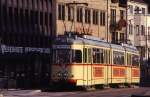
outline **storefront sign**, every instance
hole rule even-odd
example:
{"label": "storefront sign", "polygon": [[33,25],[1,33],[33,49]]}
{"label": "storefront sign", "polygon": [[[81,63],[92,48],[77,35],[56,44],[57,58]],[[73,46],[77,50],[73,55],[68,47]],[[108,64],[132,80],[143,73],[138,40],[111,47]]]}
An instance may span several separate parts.
{"label": "storefront sign", "polygon": [[12,47],[14,46],[10,47],[12,46],[1,45],[1,49],[2,53],[23,53],[23,47]]}
{"label": "storefront sign", "polygon": [[1,53],[4,53],[2,54],[7,53],[23,53],[36,52],[41,53],[50,54],[50,48],[40,48],[26,47],[19,47],[11,46],[1,45]]}
{"label": "storefront sign", "polygon": [[48,48],[35,48],[29,47],[25,47],[24,50],[24,52],[34,52],[45,53],[49,54],[50,53],[50,49]]}
{"label": "storefront sign", "polygon": [[72,48],[68,45],[53,45],[53,49],[69,49]]}

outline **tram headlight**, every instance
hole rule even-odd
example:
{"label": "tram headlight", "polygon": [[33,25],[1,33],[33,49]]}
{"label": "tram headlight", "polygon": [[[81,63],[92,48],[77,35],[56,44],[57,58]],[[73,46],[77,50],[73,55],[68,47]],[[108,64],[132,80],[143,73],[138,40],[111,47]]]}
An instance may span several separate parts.
{"label": "tram headlight", "polygon": [[57,75],[57,77],[62,77],[62,73],[60,72],[58,72]]}
{"label": "tram headlight", "polygon": [[64,72],[63,75],[64,77],[68,77],[69,76],[67,72]]}

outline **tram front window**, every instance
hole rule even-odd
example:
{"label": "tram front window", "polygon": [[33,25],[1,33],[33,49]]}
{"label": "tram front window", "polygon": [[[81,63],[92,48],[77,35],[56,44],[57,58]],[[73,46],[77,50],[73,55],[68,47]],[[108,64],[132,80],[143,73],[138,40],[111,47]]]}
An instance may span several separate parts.
{"label": "tram front window", "polygon": [[81,50],[73,50],[73,54],[72,59],[74,63],[82,63],[82,54]]}
{"label": "tram front window", "polygon": [[57,50],[55,51],[55,55],[56,55],[54,59],[56,64],[65,64],[63,63],[67,64],[65,63],[71,63],[71,50],[67,49],[59,49],[61,50]]}
{"label": "tram front window", "polygon": [[135,66],[139,66],[139,56],[137,55],[132,55],[132,65]]}

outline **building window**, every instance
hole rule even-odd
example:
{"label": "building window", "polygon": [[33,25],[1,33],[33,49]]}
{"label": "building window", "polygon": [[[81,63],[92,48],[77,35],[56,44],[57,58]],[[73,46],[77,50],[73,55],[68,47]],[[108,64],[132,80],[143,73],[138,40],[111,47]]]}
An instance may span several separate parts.
{"label": "building window", "polygon": [[58,7],[58,19],[61,20],[65,20],[65,6],[61,4],[59,4]]}
{"label": "building window", "polygon": [[130,14],[133,14],[133,6],[131,5],[129,5],[129,10]]}
{"label": "building window", "polygon": [[111,24],[116,24],[116,10],[115,9],[111,9]]}
{"label": "building window", "polygon": [[135,14],[140,14],[140,10],[141,11],[139,7],[137,5],[135,8]]}
{"label": "building window", "polygon": [[98,11],[97,10],[93,10],[93,24],[98,25]]}
{"label": "building window", "polygon": [[129,34],[132,35],[133,33],[133,25],[131,24],[129,24]]}
{"label": "building window", "polygon": [[83,22],[83,8],[79,7],[77,9],[77,22]]}
{"label": "building window", "polygon": [[100,24],[101,26],[105,26],[106,22],[105,24],[106,20],[106,19],[105,15],[106,17],[105,12],[100,12]]}
{"label": "building window", "polygon": [[124,19],[125,13],[125,11],[124,10],[120,10],[120,18],[123,19]]}
{"label": "building window", "polygon": [[74,19],[74,7],[70,6],[68,6],[68,21],[73,21]]}
{"label": "building window", "polygon": [[143,25],[141,25],[141,35],[145,35],[145,26]]}
{"label": "building window", "polygon": [[119,41],[118,37],[118,35],[119,37],[118,32],[112,32],[112,43],[118,43],[118,39]]}
{"label": "building window", "polygon": [[150,42],[150,27],[148,27],[148,39]]}
{"label": "building window", "polygon": [[85,9],[85,23],[86,23],[90,24],[91,22],[91,10],[89,9]]}
{"label": "building window", "polygon": [[125,33],[120,33],[120,41],[123,42],[125,41],[124,34]]}
{"label": "building window", "polygon": [[142,14],[145,14],[145,8],[142,8]]}
{"label": "building window", "polygon": [[140,33],[139,25],[136,25],[135,27],[136,35],[139,35]]}

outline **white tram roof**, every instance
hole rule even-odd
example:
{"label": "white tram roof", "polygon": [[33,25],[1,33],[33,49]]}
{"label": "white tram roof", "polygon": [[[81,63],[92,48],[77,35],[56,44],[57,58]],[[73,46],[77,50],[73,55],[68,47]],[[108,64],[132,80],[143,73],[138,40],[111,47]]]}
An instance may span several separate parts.
{"label": "white tram roof", "polygon": [[55,42],[56,42],[56,46],[58,44],[62,45],[66,45],[70,44],[68,45],[73,44],[83,44],[88,45],[99,46],[109,48],[120,50],[124,50],[123,51],[125,50],[129,52],[137,53],[138,51],[136,47],[125,44],[120,45],[114,44],[110,44],[112,43],[106,42],[106,41],[93,36],[84,35],[80,37],[76,36],[72,37],[62,36],[57,38]]}
{"label": "white tram roof", "polygon": [[136,47],[131,45],[126,44],[122,44],[122,45],[126,50],[126,51],[134,53],[137,53],[138,51]]}
{"label": "white tram roof", "polygon": [[111,48],[114,49],[120,50],[124,51],[125,50],[121,45],[111,44]]}
{"label": "white tram roof", "polygon": [[88,45],[99,46],[103,47],[110,48],[110,43],[105,42],[105,41],[98,38],[97,38],[90,36],[86,36],[85,38],[85,34],[83,37],[75,37],[77,36],[73,37],[66,37],[58,38],[56,44],[58,43],[65,44],[83,44]]}

